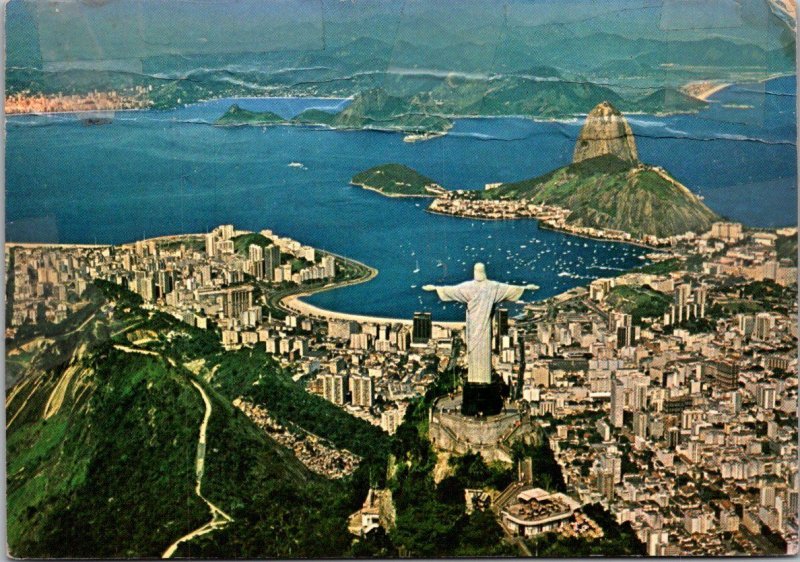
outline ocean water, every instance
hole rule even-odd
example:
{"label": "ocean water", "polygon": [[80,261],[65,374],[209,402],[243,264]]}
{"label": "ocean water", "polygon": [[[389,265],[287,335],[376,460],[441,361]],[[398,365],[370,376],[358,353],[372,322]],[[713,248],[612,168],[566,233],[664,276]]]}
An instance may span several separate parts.
{"label": "ocean water", "polygon": [[[312,304],[345,312],[407,318],[417,310],[431,310],[437,320],[462,319],[462,307],[439,303],[434,295],[420,291],[423,284],[455,283],[471,276],[473,262],[485,261],[491,278],[514,283],[537,283],[542,289],[524,296],[525,301],[540,299],[641,264],[644,251],[636,246],[587,240],[538,228],[537,221],[478,221],[425,213],[426,200],[392,199],[347,184],[355,173],[383,162],[404,162],[451,188],[481,189],[486,182],[517,180],[543,173],[569,162],[581,120],[545,122],[517,118],[459,119],[448,136],[420,143],[404,143],[400,134],[371,131],[335,131],[306,127],[214,127],[209,125],[234,102],[250,110],[270,110],[289,118],[311,107],[335,112],[349,102],[335,99],[240,99],[215,101],[173,110],[117,112],[111,125],[86,126],[74,115],[22,116],[8,119],[6,167],[6,234],[8,240],[119,243],[156,235],[206,231],[223,222],[254,230],[267,228],[309,244],[358,259],[381,271],[372,282],[309,296]],[[714,96],[712,106],[699,114],[678,116],[629,116],[643,161],[663,166],[696,192],[718,213],[754,226],[780,226],[797,224],[794,77],[732,87]]]}

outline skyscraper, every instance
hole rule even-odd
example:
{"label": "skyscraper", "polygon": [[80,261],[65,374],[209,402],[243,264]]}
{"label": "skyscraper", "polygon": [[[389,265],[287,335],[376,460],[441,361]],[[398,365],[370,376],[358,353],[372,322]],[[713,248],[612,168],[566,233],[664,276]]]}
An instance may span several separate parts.
{"label": "skyscraper", "polygon": [[323,394],[325,399],[337,405],[342,405],[345,403],[345,399],[347,384],[347,375],[343,374],[336,374],[328,373],[323,376]]}
{"label": "skyscraper", "polygon": [[351,402],[354,406],[358,406],[366,408],[370,408],[373,404],[373,385],[371,377],[365,375],[351,377],[350,381]]}
{"label": "skyscraper", "polygon": [[610,424],[616,428],[621,428],[623,424],[624,388],[623,382],[616,378],[612,378],[611,385]]}
{"label": "skyscraper", "polygon": [[633,413],[633,431],[635,435],[642,438],[646,438],[647,436],[649,420],[649,415],[645,412],[639,411]]}
{"label": "skyscraper", "polygon": [[261,280],[264,276],[264,252],[262,247],[255,244],[251,244],[248,249],[251,270],[254,277]]}
{"label": "skyscraper", "polygon": [[685,283],[680,285],[675,289],[674,298],[674,304],[672,308],[672,320],[673,324],[679,324],[689,319],[689,309],[688,302],[692,291],[691,284]]}
{"label": "skyscraper", "polygon": [[217,230],[218,230],[221,239],[226,241],[232,239],[234,236],[235,230],[234,225],[229,224],[225,225],[220,225]]}
{"label": "skyscraper", "polygon": [[636,330],[632,323],[632,316],[629,314],[620,314],[616,322],[617,340],[617,348],[619,349],[633,346],[636,342]]}
{"label": "skyscraper", "polygon": [[413,320],[412,343],[418,343],[416,344],[426,343],[430,340],[432,332],[432,324],[431,313],[425,312],[415,312],[414,315]]}
{"label": "skyscraper", "polygon": [[731,361],[713,361],[706,364],[703,371],[707,379],[710,379],[712,385],[721,391],[734,391],[738,389],[739,368],[737,364]]}
{"label": "skyscraper", "polygon": [[274,281],[275,279],[274,271],[280,264],[280,249],[275,244],[267,246],[263,250],[264,274],[264,278],[270,281]]}
{"label": "skyscraper", "polygon": [[246,310],[252,306],[252,300],[253,288],[250,286],[240,286],[226,289],[223,293],[223,313],[228,318],[238,318],[242,312]]}
{"label": "skyscraper", "polygon": [[705,318],[706,312],[706,303],[707,299],[708,289],[705,285],[701,285],[694,289],[694,299],[697,310],[696,313],[698,318]]}
{"label": "skyscraper", "polygon": [[252,261],[263,260],[263,248],[256,244],[251,244],[248,248],[249,259]]}
{"label": "skyscraper", "polygon": [[774,385],[770,384],[760,384],[757,388],[756,399],[758,406],[764,409],[771,410],[775,408],[776,402],[776,389]]}
{"label": "skyscraper", "polygon": [[755,320],[755,325],[753,335],[753,339],[764,340],[769,338],[771,330],[774,326],[774,318],[769,312],[761,312],[756,315]]}
{"label": "skyscraper", "polygon": [[494,317],[494,347],[496,351],[502,348],[501,344],[503,336],[507,336],[509,333],[509,316],[508,309],[500,307],[495,310]]}
{"label": "skyscraper", "polygon": [[208,257],[214,257],[216,252],[215,243],[215,236],[213,232],[206,233],[205,244],[206,253]]}
{"label": "skyscraper", "polygon": [[336,276],[335,257],[328,255],[322,258],[321,262],[321,266],[323,267],[326,277],[331,278]]}

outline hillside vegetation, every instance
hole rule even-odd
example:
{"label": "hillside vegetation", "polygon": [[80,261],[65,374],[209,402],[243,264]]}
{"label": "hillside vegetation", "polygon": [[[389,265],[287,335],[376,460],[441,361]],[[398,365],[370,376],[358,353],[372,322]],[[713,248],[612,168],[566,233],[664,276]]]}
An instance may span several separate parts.
{"label": "hillside vegetation", "polygon": [[443,188],[430,178],[402,164],[384,164],[356,174],[351,180],[351,184],[374,190],[388,196],[405,196],[432,197],[444,192]]}
{"label": "hillside vegetation", "polygon": [[222,126],[255,125],[271,125],[284,123],[285,119],[274,113],[269,111],[263,112],[256,112],[244,109],[235,103],[220,117],[215,121],[215,125]]}
{"label": "hillside vegetation", "polygon": [[672,304],[672,298],[668,295],[654,290],[648,286],[617,286],[612,288],[608,298],[608,304],[614,309],[631,315],[634,323],[638,325],[642,323],[642,318],[661,318],[669,309]]}
{"label": "hillside vegetation", "polygon": [[[99,282],[104,300],[81,329],[66,335],[40,338],[35,352],[10,351],[17,360],[20,380],[8,393],[8,533],[10,554],[20,557],[159,557],[172,542],[212,520],[208,507],[195,492],[195,467],[199,429],[206,408],[196,384],[209,396],[211,406],[201,493],[232,518],[230,523],[178,546],[176,556],[275,557],[345,555],[351,544],[346,528],[347,516],[363,501],[371,472],[384,473],[389,437],[375,427],[348,414],[298,385],[263,351],[230,355],[222,352],[216,332],[195,329],[167,315],[143,310],[136,295],[111,284]],[[363,465],[349,478],[332,482],[312,473],[287,449],[279,445],[230,404],[239,395],[266,406],[279,421],[313,432],[365,458]],[[197,375],[183,365],[194,364]]]}
{"label": "hillside vegetation", "polygon": [[626,231],[636,236],[651,235],[665,237],[691,231],[697,233],[706,232],[718,217],[695,195],[663,171],[653,167],[629,164],[612,155],[605,155],[560,168],[542,176],[518,182],[504,184],[493,190],[482,192],[483,197],[494,199],[526,199],[534,203],[556,205],[571,210],[568,222],[575,225]]}
{"label": "hillside vegetation", "polygon": [[692,112],[707,106],[706,102],[692,98],[675,90],[662,89],[650,95],[639,98],[622,96],[610,88],[585,82],[542,81],[520,76],[506,76],[485,80],[451,78],[434,85],[431,90],[407,94],[392,93],[381,87],[366,89],[355,94],[351,103],[338,114],[309,108],[288,121],[270,112],[261,113],[248,111],[234,105],[216,121],[216,125],[266,125],[279,124],[322,125],[339,129],[377,129],[419,134],[447,132],[453,125],[453,118],[460,116],[498,116],[565,117],[585,112],[602,101],[608,100],[628,111],[677,112]]}
{"label": "hillside vegetation", "polygon": [[271,245],[273,241],[259,233],[249,233],[241,235],[232,238],[234,245],[234,251],[238,254],[243,255],[247,255],[249,251],[249,247],[252,245],[256,245],[263,248]]}

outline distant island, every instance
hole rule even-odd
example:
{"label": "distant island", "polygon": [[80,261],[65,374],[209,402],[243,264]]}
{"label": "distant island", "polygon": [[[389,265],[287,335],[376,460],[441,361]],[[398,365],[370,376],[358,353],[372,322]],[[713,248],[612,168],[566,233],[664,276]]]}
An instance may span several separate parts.
{"label": "distant island", "polygon": [[[645,164],[639,161],[633,133],[622,113],[607,101],[602,101],[590,112],[576,142],[572,164],[537,177],[516,182],[487,185],[484,191],[449,191],[441,189],[428,211],[459,216],[496,219],[535,218],[544,226],[584,236],[641,243],[656,246],[670,243],[676,237],[707,232],[720,217],[705,205],[702,200],[662,168]],[[414,190],[418,196],[425,185],[436,182],[403,165],[388,164],[357,174],[352,183],[373,183],[376,190],[386,189],[393,193],[408,194],[412,189],[406,178],[417,178]]]}
{"label": "distant island", "polygon": [[322,126],[338,129],[369,129],[402,132],[409,135],[408,141],[422,140],[443,134],[453,126],[452,121],[444,117],[426,114],[421,110],[414,110],[404,99],[388,95],[384,90],[376,89],[357,95],[349,106],[340,112],[333,113],[317,109],[308,109],[291,119],[285,119],[272,112],[255,112],[244,109],[234,103],[214,124],[220,126],[306,125],[313,126]]}
{"label": "distant island", "polygon": [[262,112],[256,112],[244,109],[237,104],[233,104],[221,117],[216,120],[214,124],[218,126],[233,126],[254,125],[258,126],[282,124],[286,122],[284,118],[270,111]]}
{"label": "distant island", "polygon": [[443,195],[446,190],[430,178],[402,164],[391,163],[377,166],[357,174],[351,179],[351,184],[366,189],[375,191],[389,197],[435,197]]}

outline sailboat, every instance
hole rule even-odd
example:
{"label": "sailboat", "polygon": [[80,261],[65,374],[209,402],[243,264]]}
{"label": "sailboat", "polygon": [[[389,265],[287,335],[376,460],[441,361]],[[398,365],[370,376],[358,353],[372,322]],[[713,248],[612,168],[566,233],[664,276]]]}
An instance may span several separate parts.
{"label": "sailboat", "polygon": [[416,266],[414,270],[413,269],[413,273],[418,273],[420,270],[419,264],[417,259],[416,261]]}

